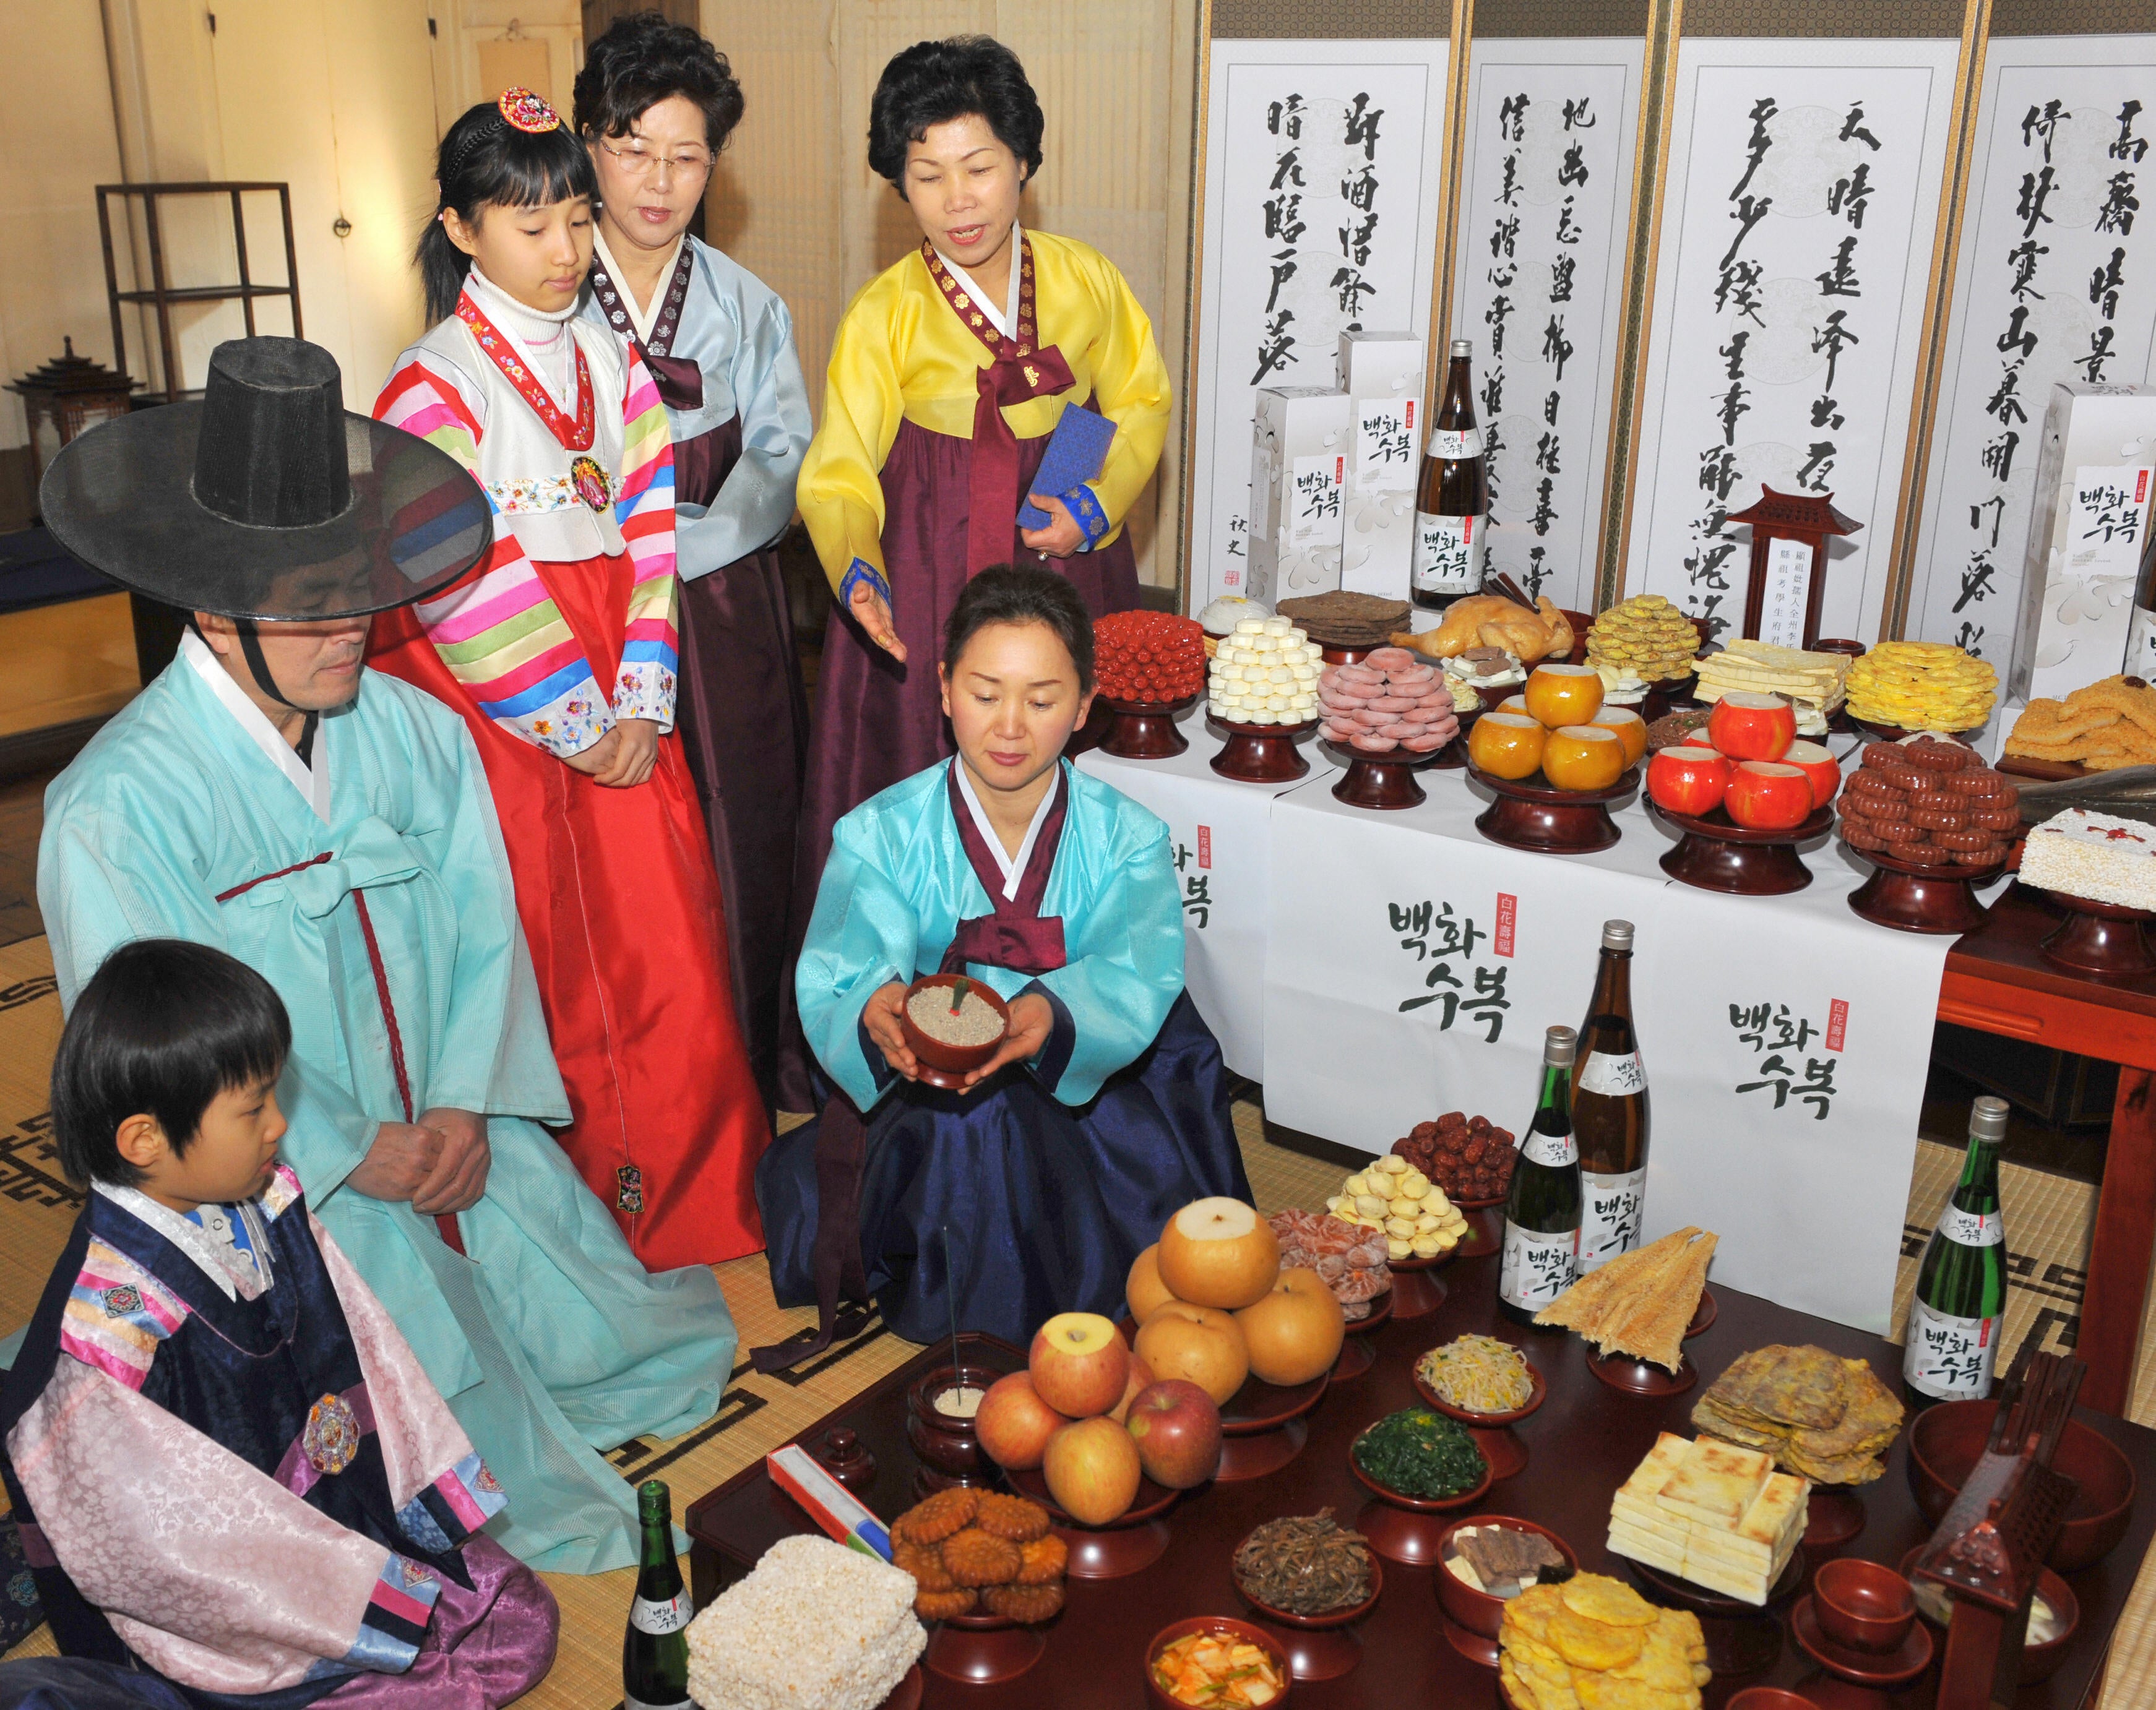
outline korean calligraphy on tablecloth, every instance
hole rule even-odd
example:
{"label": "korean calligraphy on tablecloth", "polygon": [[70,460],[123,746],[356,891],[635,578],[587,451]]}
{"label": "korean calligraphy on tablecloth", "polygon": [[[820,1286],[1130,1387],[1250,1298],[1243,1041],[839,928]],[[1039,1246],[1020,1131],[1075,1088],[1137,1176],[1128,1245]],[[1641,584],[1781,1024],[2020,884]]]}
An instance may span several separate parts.
{"label": "korean calligraphy on tablecloth", "polygon": [[1621,38],[1497,41],[1476,46],[1469,110],[1454,315],[1457,335],[1475,340],[1477,417],[1483,430],[1491,500],[1488,562],[1529,591],[1573,610],[1591,607],[1613,363],[1623,299],[1624,234],[1630,207],[1641,44]]}
{"label": "korean calligraphy on tablecloth", "polygon": [[1246,592],[1254,398],[1259,387],[1333,384],[1340,332],[1363,327],[1427,329],[1433,273],[1447,44],[1441,40],[1311,43],[1224,39],[1215,43],[1211,65],[1194,474],[1191,489],[1194,611],[1222,594]]}
{"label": "korean calligraphy on tablecloth", "polygon": [[1628,585],[1666,595],[1719,634],[1741,632],[1749,550],[1727,517],[1757,500],[1763,489],[1833,496],[1837,509],[1867,525],[1859,536],[1831,543],[1822,632],[1868,640],[1877,636],[1930,263],[1958,45],[1951,40],[1716,40],[1682,44],[1659,261]]}
{"label": "korean calligraphy on tablecloth", "polygon": [[[1941,381],[1935,449],[1909,633],[1964,646],[2005,666],[2010,654],[2021,594],[2038,451],[2051,387],[2058,381],[2134,382],[2148,376],[2156,320],[2156,210],[2141,212],[2156,187],[2156,59],[2149,37],[1998,38],[1990,44],[1958,271],[1948,365]],[[2118,603],[2132,598],[2134,566],[2126,563],[2097,587]]]}

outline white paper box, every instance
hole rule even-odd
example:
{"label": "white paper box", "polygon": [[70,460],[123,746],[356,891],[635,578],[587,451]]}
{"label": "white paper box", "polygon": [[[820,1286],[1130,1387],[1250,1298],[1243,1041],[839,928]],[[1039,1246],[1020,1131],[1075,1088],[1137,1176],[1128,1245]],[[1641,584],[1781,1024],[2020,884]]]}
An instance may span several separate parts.
{"label": "white paper box", "polygon": [[1252,468],[1249,597],[1274,606],[1282,598],[1306,596],[1338,589],[1342,585],[1342,552],[1348,471],[1354,453],[1349,398],[1333,387],[1290,387],[1263,389],[1256,394]]}
{"label": "white paper box", "polygon": [[1423,340],[1409,333],[1348,330],[1339,335],[1337,384],[1351,400],[1353,443],[1348,465],[1341,587],[1402,601],[1409,598],[1415,494],[1426,428],[1423,403],[1426,350]]}
{"label": "white paper box", "polygon": [[2007,683],[2008,694],[2022,703],[2040,696],[2062,699],[2071,691],[2120,671],[2127,648],[2137,572],[2156,490],[2156,384],[2097,384],[2057,382],[2051,388],[2035,478],[2030,526],[2024,564],[2022,606]]}

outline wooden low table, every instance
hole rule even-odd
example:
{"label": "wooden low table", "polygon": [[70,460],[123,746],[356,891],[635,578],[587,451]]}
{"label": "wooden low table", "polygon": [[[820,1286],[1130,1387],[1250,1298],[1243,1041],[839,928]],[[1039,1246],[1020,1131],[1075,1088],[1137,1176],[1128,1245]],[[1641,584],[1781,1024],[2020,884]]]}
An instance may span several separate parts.
{"label": "wooden low table", "polygon": [[[1368,1498],[1349,1471],[1348,1445],[1374,1419],[1417,1401],[1411,1369],[1422,1351],[1466,1332],[1493,1332],[1520,1343],[1548,1385],[1545,1404],[1515,1429],[1532,1452],[1526,1468],[1465,1513],[1518,1516],[1553,1528],[1577,1553],[1584,1569],[1630,1579],[1624,1563],[1604,1549],[1610,1496],[1665,1429],[1688,1435],[1695,1392],[1658,1400],[1625,1395],[1595,1379],[1578,1338],[1521,1331],[1497,1318],[1495,1257],[1461,1260],[1447,1272],[1448,1299],[1430,1316],[1390,1322],[1372,1334],[1377,1362],[1360,1377],[1332,1386],[1308,1420],[1307,1446],[1276,1474],[1191,1492],[1166,1517],[1171,1541],[1159,1561],[1127,1579],[1070,1583],[1065,1611],[1046,1631],[1047,1654],[1024,1676],[998,1687],[964,1686],[928,1676],[927,1706],[1128,1707],[1143,1702],[1142,1672],[1147,1641],[1169,1622],[1195,1615],[1247,1615],[1229,1568],[1235,1545],[1260,1521],[1327,1508],[1352,1526]],[[1439,1705],[1488,1710],[1498,1704],[1494,1672],[1470,1662],[1446,1640],[1430,1569],[1386,1562],[1383,1598],[1362,1625],[1362,1664],[1339,1679],[1296,1682],[1290,1702],[1303,1710]],[[2082,1421],[2119,1445],[2136,1469],[2142,1496],[2121,1546],[2071,1580],[2083,1614],[2069,1657],[2051,1680],[2023,1691],[2016,1710],[2066,1710],[2088,1697],[2156,1524],[2156,1433],[2082,1409]],[[778,1538],[814,1529],[803,1512],[772,1484],[759,1464],[695,1502],[686,1512],[695,1595],[700,1606],[742,1576]],[[1871,1362],[1883,1379],[1897,1379],[1902,1351],[1881,1339],[1716,1285],[1718,1317],[1687,1349],[1709,1382],[1742,1352],[1768,1343],[1811,1343]],[[802,1434],[811,1446],[834,1424],[853,1429],[878,1462],[874,1486],[856,1494],[886,1520],[911,1505],[915,1460],[904,1436],[906,1386],[950,1353],[933,1348]],[[1839,1551],[1893,1564],[1928,1534],[1906,1482],[1906,1430],[1892,1450],[1885,1477],[1856,1492],[1865,1524]],[[1773,1663],[1753,1675],[1717,1678],[1706,1694],[1709,1710],[1748,1684],[1796,1685],[1815,1671],[1783,1631]],[[965,1362],[1014,1370],[1024,1364],[1020,1350],[983,1337],[966,1337]],[[1922,1683],[1896,1702],[1923,1710],[1930,1694]]]}

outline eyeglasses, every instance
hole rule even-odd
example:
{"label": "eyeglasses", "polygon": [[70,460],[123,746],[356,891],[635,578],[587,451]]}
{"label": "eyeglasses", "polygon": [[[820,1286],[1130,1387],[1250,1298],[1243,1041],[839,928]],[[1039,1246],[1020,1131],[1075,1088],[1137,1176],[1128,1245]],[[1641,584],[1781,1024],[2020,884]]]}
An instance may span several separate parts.
{"label": "eyeglasses", "polygon": [[641,179],[654,174],[662,165],[681,177],[696,177],[709,174],[714,163],[712,156],[706,151],[689,148],[667,156],[636,145],[619,149],[601,138],[598,146],[615,159],[621,171],[633,179]]}

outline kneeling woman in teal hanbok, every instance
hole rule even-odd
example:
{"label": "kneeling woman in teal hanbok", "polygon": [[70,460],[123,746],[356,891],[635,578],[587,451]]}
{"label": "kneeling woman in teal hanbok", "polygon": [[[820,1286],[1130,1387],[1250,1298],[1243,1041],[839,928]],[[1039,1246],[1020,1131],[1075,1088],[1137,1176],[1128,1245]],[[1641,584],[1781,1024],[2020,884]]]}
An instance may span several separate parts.
{"label": "kneeling woman in teal hanbok", "polygon": [[[758,1165],[757,1190],[778,1303],[819,1305],[820,1328],[757,1354],[767,1370],[792,1364],[861,1328],[871,1298],[897,1334],[926,1343],[957,1323],[1024,1344],[1043,1318],[1061,1310],[1118,1311],[1128,1267],[1176,1209],[1198,1196],[1250,1196],[1230,1119],[1225,1072],[1216,1042],[1184,992],[1182,914],[1164,823],[1060,757],[1093,696],[1091,617],[1067,581],[1049,571],[997,567],[969,582],[947,624],[942,694],[958,754],[883,791],[839,822],[796,977],[803,1031],[831,1089],[818,1120],[780,1139]],[[909,981],[938,967],[981,979],[1009,1002],[1010,1036],[961,1092],[924,1083],[897,1020]]]}

